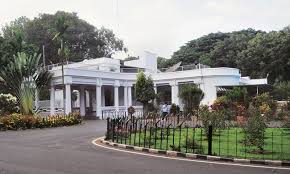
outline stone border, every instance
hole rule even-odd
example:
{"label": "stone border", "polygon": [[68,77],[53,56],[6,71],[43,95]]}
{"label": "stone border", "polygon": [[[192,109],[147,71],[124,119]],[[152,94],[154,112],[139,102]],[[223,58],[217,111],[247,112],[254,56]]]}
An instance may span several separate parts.
{"label": "stone border", "polygon": [[104,138],[100,138],[102,139],[99,139],[99,142],[106,145],[114,147],[119,148],[136,151],[149,153],[152,154],[157,154],[169,156],[174,157],[179,157],[191,159],[195,159],[211,161],[230,162],[244,164],[248,164],[276,166],[290,167],[290,161],[272,160],[261,160],[247,159],[231,158],[227,158],[216,156],[204,155],[189,153],[178,152],[176,151],[152,149],[153,148],[147,148],[136,146],[121,144],[116,143],[109,141],[104,140]]}

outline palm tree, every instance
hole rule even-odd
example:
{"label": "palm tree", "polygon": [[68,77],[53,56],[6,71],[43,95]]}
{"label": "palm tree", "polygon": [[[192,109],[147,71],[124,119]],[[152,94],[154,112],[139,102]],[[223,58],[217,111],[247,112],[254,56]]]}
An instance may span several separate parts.
{"label": "palm tree", "polygon": [[33,101],[35,96],[35,90],[40,90],[47,86],[50,82],[52,78],[52,74],[44,68],[39,68],[39,62],[41,55],[34,54],[30,55],[22,52],[18,52],[14,57],[14,58],[7,66],[0,69],[0,80],[4,86],[9,91],[16,96],[18,102],[20,107],[20,112],[24,114],[33,114]]}
{"label": "palm tree", "polygon": [[56,30],[57,32],[52,40],[58,40],[60,43],[60,48],[58,50],[58,55],[61,60],[62,77],[63,95],[63,99],[64,115],[65,113],[65,100],[66,96],[65,92],[64,75],[64,66],[65,58],[67,61],[68,49],[65,47],[64,42],[64,34],[66,31],[68,27],[67,23],[66,25],[65,17],[63,16],[59,16],[61,17],[58,17],[55,24]]}
{"label": "palm tree", "polygon": [[180,92],[179,91],[179,96],[184,104],[184,109],[185,113],[193,113],[195,109],[196,110],[197,110],[199,106],[201,101],[204,97],[204,95],[203,91],[194,84],[186,84],[182,86]]}

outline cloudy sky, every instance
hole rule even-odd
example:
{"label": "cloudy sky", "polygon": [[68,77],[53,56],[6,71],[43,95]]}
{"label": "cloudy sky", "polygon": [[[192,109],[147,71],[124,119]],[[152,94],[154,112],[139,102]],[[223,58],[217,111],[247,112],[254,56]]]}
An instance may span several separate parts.
{"label": "cloudy sky", "polygon": [[181,46],[188,41],[206,34],[220,31],[224,32],[229,31],[251,28],[269,31],[274,30],[279,30],[290,24],[290,15],[289,10],[290,4],[290,0],[0,0],[0,25],[2,26],[12,20],[21,16],[26,16],[30,18],[36,17],[40,13],[54,13],[59,10],[70,12],[77,12],[80,18],[84,19],[97,27],[104,26],[113,30],[119,38],[123,39],[129,50],[129,54],[136,56],[140,55],[146,50],[157,53],[159,56],[168,57]]}

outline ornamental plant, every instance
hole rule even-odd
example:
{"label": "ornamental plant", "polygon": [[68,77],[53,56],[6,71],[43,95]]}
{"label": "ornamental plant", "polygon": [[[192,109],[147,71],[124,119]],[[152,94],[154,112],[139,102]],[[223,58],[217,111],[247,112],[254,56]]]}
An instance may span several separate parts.
{"label": "ornamental plant", "polygon": [[179,96],[184,104],[184,112],[187,114],[193,114],[195,110],[198,110],[201,100],[204,98],[204,94],[203,92],[197,85],[193,84],[184,84],[186,85],[182,85],[180,90],[179,92]]}
{"label": "ornamental plant", "polygon": [[132,117],[132,116],[135,112],[135,108],[132,106],[131,105],[128,109],[128,112],[131,117]]}
{"label": "ornamental plant", "polygon": [[81,118],[79,113],[72,113],[68,115],[56,115],[52,116],[44,117],[29,115],[24,115],[16,113],[13,114],[1,117],[0,118],[0,130],[21,130],[37,128],[48,128],[52,127],[69,126],[77,124],[79,124],[82,122],[82,118]]}
{"label": "ornamental plant", "polygon": [[264,140],[265,140],[264,135],[267,127],[263,117],[260,112],[259,109],[254,107],[255,106],[250,106],[248,110],[248,117],[249,117],[244,128],[243,127],[243,131],[245,134],[245,138],[244,140],[246,145],[255,146],[258,148],[261,153],[263,152]]}
{"label": "ornamental plant", "polygon": [[137,74],[137,80],[135,86],[135,94],[137,101],[141,102],[143,104],[144,110],[144,115],[146,115],[148,111],[148,102],[154,99],[156,96],[154,89],[154,85],[151,77],[150,76],[146,77],[146,76],[142,71]]}
{"label": "ornamental plant", "polygon": [[10,94],[0,94],[0,116],[8,114],[14,113],[19,111],[19,108],[17,104],[17,98]]}
{"label": "ornamental plant", "polygon": [[19,103],[20,112],[25,115],[33,115],[33,105],[35,90],[40,90],[46,87],[50,84],[50,81],[53,75],[49,71],[43,68],[40,68],[39,63],[41,55],[36,54],[30,55],[22,52],[16,54],[12,60],[7,66],[0,69],[0,80],[4,88],[10,91],[17,99],[18,105]]}

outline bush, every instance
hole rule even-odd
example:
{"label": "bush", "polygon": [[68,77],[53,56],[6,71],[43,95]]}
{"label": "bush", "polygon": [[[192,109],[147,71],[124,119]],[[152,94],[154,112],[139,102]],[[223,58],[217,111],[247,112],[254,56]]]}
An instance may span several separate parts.
{"label": "bush", "polygon": [[170,108],[170,113],[175,115],[180,112],[180,107],[177,105],[173,103]]}
{"label": "bush", "polygon": [[19,111],[19,106],[18,108],[16,97],[15,97],[10,94],[0,94],[0,116],[9,114],[14,113]]}
{"label": "bush", "polygon": [[197,110],[200,104],[200,103],[204,97],[204,93],[203,92],[197,85],[193,84],[184,84],[186,85],[182,85],[180,90],[179,92],[179,96],[184,104],[184,112],[187,114],[193,114],[194,110]]}
{"label": "bush", "polygon": [[187,136],[184,140],[184,146],[182,147],[189,149],[193,149],[195,153],[196,152],[202,152],[201,154],[203,153],[203,149],[201,145],[197,143],[199,142],[197,141],[195,141],[192,136]]}
{"label": "bush", "polygon": [[277,103],[273,98],[273,97],[268,94],[270,93],[262,93],[252,99],[252,103],[254,107],[258,108],[260,113],[264,115],[266,115],[264,116],[270,120],[273,120],[273,118],[276,112],[277,107]]}
{"label": "bush", "polygon": [[227,91],[225,95],[226,97],[226,101],[229,103],[239,103],[243,105],[247,108],[249,105],[249,96],[247,91],[246,88],[243,88],[235,87],[231,90]]}
{"label": "bush", "polygon": [[47,128],[51,127],[68,126],[79,124],[83,121],[82,120],[79,114],[80,113],[72,113],[70,114],[65,116],[63,115],[59,115],[44,117],[43,118],[38,116],[28,115],[17,114],[13,114],[6,116],[0,117],[0,130],[22,130],[36,128]]}
{"label": "bush", "polygon": [[201,120],[206,133],[207,135],[208,133],[208,128],[210,125],[213,127],[213,131],[214,133],[216,129],[222,129],[226,127],[225,117],[224,110],[215,111],[215,110],[210,111],[208,107],[206,106],[201,106],[199,110],[199,117]]}
{"label": "bush", "polygon": [[256,108],[252,106],[253,107],[250,107],[248,111],[249,117],[243,130],[245,134],[245,143],[248,145],[256,146],[259,150],[263,151],[264,140],[264,136],[266,129],[266,125],[263,116],[260,114],[259,109]]}

